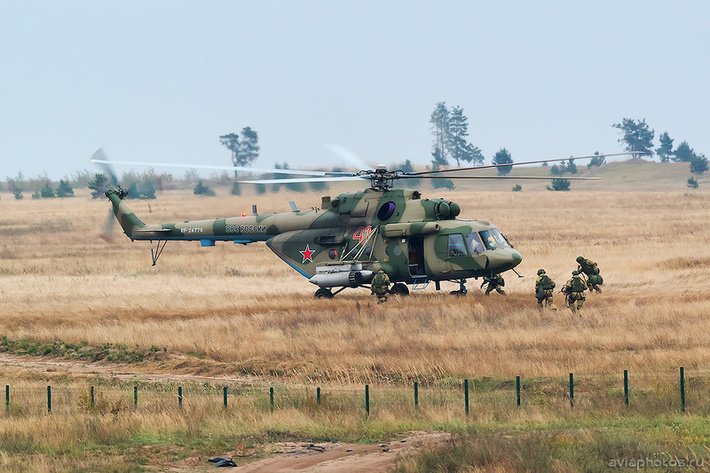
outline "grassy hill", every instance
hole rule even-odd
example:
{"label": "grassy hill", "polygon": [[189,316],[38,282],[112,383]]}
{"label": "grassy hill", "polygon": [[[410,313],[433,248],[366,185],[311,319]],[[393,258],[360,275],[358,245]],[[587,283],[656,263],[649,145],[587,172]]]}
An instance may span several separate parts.
{"label": "grassy hill", "polygon": [[[688,189],[686,185],[687,179],[691,176],[688,163],[661,163],[648,161],[640,159],[632,159],[627,161],[613,162],[589,170],[584,162],[577,163],[578,177],[599,177],[600,181],[588,181],[572,182],[570,190],[625,191],[682,191]],[[483,180],[470,182],[458,181],[454,184],[460,189],[477,189],[483,191],[509,191],[516,184],[521,184],[523,192],[532,191],[546,191],[549,181],[509,180]],[[538,176],[542,177],[550,175],[550,167],[536,166],[515,167],[508,176]],[[696,191],[703,191],[710,186],[710,175],[706,174],[699,178],[695,176],[699,183],[699,187]],[[476,172],[475,175],[484,175],[493,177],[497,176],[497,171],[493,169]]]}

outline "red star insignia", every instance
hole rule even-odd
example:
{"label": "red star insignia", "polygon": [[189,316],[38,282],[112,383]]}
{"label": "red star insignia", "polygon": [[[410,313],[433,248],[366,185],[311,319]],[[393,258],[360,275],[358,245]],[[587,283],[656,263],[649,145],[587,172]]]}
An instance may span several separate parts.
{"label": "red star insignia", "polygon": [[315,253],[315,251],[310,249],[308,243],[304,251],[298,251],[302,254],[303,258],[302,264],[307,263],[305,262],[309,261],[313,262],[312,257],[313,253]]}

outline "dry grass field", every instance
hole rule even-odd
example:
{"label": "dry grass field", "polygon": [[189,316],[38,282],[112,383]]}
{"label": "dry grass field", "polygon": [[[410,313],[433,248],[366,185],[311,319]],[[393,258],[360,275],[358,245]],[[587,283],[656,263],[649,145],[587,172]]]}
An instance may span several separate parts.
{"label": "dry grass field", "polygon": [[[593,183],[573,184],[573,192],[546,192],[543,184],[524,186],[523,192],[510,192],[508,183],[496,189],[423,190],[424,197],[445,197],[462,204],[462,218],[484,218],[498,225],[523,256],[520,279],[506,272],[506,296],[484,296],[477,281],[470,281],[466,298],[447,295],[458,286],[444,283],[439,293],[431,286],[379,306],[365,289],[345,291],[333,300],[314,300],[315,287],[259,243],[201,248],[197,242],[169,242],[158,264],[152,268],[148,242],[131,242],[117,231],[112,246],[97,238],[110,207],[106,200],[91,200],[85,191],[72,199],[16,201],[4,193],[0,202],[0,334],[11,340],[81,344],[98,349],[105,344],[119,344],[149,352],[151,347],[162,354],[133,365],[136,372],[214,376],[249,380],[250,385],[325,386],[333,389],[367,383],[385,387],[408,387],[413,379],[431,385],[464,379],[564,378],[569,372],[586,379],[617,377],[624,369],[653,386],[675,381],[680,365],[694,376],[707,376],[710,365],[710,214],[710,196],[702,179],[700,190],[684,190],[684,179],[649,189],[649,180],[626,180],[617,172],[593,191]],[[188,191],[167,191],[155,201],[129,201],[129,205],[144,221],[153,223],[240,215],[256,203],[261,213],[287,211],[290,198],[303,207],[320,204],[320,193],[232,197],[219,188],[217,197],[197,198]],[[367,428],[359,417],[308,419],[295,411],[231,417],[226,423],[246,435],[269,431],[276,423],[294,431],[326,436],[328,431],[349,432],[354,440],[410,429],[458,425],[454,415],[444,409],[423,421],[408,410],[399,424],[394,413]],[[536,269],[544,267],[560,288],[569,277],[579,254],[597,261],[605,281],[602,294],[588,295],[582,316],[573,316],[556,293],[557,311],[538,311],[533,293]],[[54,376],[0,364],[0,381],[36,388]],[[51,457],[60,456],[66,471],[108,466],[99,462],[79,463],[50,450],[32,460],[37,470],[53,471]],[[59,444],[71,444],[71,439],[111,434],[109,415],[84,423]],[[123,431],[139,432],[143,414],[130,413],[120,419]],[[170,413],[155,412],[149,422],[158,429],[172,422]],[[516,416],[515,422],[529,423],[551,418],[550,413]],[[7,418],[0,423],[3,438],[20,423]],[[484,425],[513,422],[494,415],[477,419]],[[670,175],[688,176],[676,166],[658,173],[660,181]],[[201,428],[218,423],[203,412]],[[145,461],[163,463],[168,460],[157,453]],[[46,431],[63,431],[54,418]],[[4,454],[5,460],[17,471],[24,469]],[[196,428],[193,420],[180,422],[184,429]]]}

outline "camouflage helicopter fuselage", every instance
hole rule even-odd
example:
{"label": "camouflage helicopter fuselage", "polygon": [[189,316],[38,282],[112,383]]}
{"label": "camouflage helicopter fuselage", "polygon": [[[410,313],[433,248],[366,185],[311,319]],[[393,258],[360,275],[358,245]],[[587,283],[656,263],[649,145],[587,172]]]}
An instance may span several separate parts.
{"label": "camouflage helicopter fuselage", "polygon": [[125,233],[132,240],[148,240],[162,242],[173,240],[199,240],[203,246],[214,246],[218,240],[245,244],[262,241],[281,259],[321,288],[356,287],[369,283],[374,273],[382,268],[394,283],[414,284],[435,281],[438,290],[440,281],[460,281],[462,289],[465,279],[495,275],[518,266],[522,258],[495,226],[484,220],[457,219],[461,209],[458,204],[442,199],[422,199],[418,191],[402,189],[368,189],[357,193],[344,193],[332,199],[324,195],[320,208],[280,213],[157,224],[144,224],[127,206],[117,191],[111,189],[105,193],[113,205],[114,213]]}

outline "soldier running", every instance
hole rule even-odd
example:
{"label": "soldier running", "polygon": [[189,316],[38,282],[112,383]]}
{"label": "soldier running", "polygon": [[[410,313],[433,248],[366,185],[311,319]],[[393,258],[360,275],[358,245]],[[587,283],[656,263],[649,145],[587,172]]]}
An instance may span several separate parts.
{"label": "soldier running", "polygon": [[564,286],[563,291],[566,295],[566,299],[569,307],[573,313],[581,312],[585,299],[584,291],[588,289],[584,281],[580,275],[579,271],[576,270],[572,272],[572,277]]}
{"label": "soldier running", "polygon": [[557,309],[553,302],[553,291],[555,284],[547,274],[544,269],[539,269],[537,273],[538,276],[535,284],[537,303],[538,301],[538,307],[541,311],[544,307],[543,302],[547,304],[548,308],[556,311]]}
{"label": "soldier running", "polygon": [[601,293],[601,289],[599,286],[603,285],[603,280],[596,262],[593,261],[582,256],[577,256],[576,261],[578,264],[578,271],[582,273],[586,276],[586,283],[589,290],[595,290],[596,292]]}
{"label": "soldier running", "polygon": [[494,290],[498,293],[502,295],[507,295],[503,289],[505,282],[503,277],[499,274],[488,277],[483,277],[483,282],[481,285],[481,290],[487,285],[485,292],[486,297]]}
{"label": "soldier running", "polygon": [[373,278],[371,285],[371,293],[378,298],[378,304],[381,303],[387,302],[388,298],[388,293],[390,282],[389,278],[383,269],[379,269],[379,270]]}

